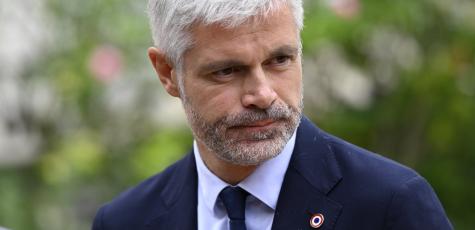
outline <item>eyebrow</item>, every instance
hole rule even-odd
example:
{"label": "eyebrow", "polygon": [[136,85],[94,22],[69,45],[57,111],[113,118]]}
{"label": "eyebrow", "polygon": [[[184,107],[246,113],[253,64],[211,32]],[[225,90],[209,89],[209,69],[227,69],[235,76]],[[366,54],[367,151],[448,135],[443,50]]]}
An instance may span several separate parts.
{"label": "eyebrow", "polygon": [[272,57],[274,57],[282,55],[295,55],[295,56],[299,53],[299,49],[293,46],[288,45],[284,45],[272,51],[271,52],[269,56]]}
{"label": "eyebrow", "polygon": [[[228,59],[226,60],[214,61],[203,65],[203,66],[199,67],[198,72],[201,73],[206,73],[226,68],[233,67],[239,67],[246,66],[246,63],[242,61],[235,59]],[[283,45],[271,51],[268,55],[269,58],[271,58],[283,55],[294,55],[294,56],[298,55],[299,51],[299,49],[293,46],[289,45]]]}

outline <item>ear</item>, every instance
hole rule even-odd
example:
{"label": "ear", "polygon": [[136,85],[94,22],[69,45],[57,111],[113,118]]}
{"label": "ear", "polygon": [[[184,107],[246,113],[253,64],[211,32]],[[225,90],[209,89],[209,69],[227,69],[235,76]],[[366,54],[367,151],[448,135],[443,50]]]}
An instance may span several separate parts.
{"label": "ear", "polygon": [[179,94],[178,83],[176,74],[175,67],[168,62],[164,54],[160,50],[155,47],[149,47],[148,50],[148,55],[151,62],[157,74],[160,81],[165,89],[171,96],[177,97],[181,96]]}

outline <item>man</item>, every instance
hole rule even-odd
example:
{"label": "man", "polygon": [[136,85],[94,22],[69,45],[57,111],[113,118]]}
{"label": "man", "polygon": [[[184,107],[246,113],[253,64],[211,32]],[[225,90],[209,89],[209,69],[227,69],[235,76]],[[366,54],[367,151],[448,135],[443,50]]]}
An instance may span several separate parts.
{"label": "man", "polygon": [[155,46],[148,50],[149,57],[164,88],[170,95],[181,99],[195,139],[192,151],[182,159],[162,172],[131,189],[100,209],[95,219],[93,229],[317,229],[448,229],[452,228],[437,197],[428,183],[414,171],[389,160],[352,145],[321,131],[302,115],[302,79],[300,31],[302,27],[302,2],[297,0],[149,0],[150,17]]}

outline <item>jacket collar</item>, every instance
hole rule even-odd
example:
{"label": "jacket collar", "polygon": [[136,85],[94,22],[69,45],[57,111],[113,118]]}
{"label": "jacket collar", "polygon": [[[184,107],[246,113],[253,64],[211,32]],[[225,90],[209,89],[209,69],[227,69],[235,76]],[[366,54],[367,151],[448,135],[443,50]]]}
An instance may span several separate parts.
{"label": "jacket collar", "polygon": [[342,179],[342,175],[332,150],[324,134],[305,117],[303,117],[297,132],[297,139],[293,154],[281,190],[274,218],[272,229],[305,229],[310,227],[310,219],[315,214],[321,214],[325,217],[324,222],[320,229],[333,229],[335,223],[342,209],[342,205],[332,200],[327,196],[338,183]]}

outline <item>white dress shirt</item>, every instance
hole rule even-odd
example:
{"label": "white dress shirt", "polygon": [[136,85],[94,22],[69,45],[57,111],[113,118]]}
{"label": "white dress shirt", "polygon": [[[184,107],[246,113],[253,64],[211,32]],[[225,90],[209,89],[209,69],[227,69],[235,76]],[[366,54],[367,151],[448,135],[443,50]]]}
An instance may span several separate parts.
{"label": "white dress shirt", "polygon": [[[296,133],[294,133],[282,151],[279,155],[263,163],[249,176],[237,185],[245,190],[250,194],[247,198],[246,203],[245,219],[247,230],[269,230],[271,229],[277,202],[283,181],[295,144]],[[193,142],[193,149],[197,167],[198,181],[198,201],[197,208],[198,230],[229,230],[227,213],[223,204],[218,198],[218,196],[222,189],[230,185],[223,181],[211,172],[204,163],[201,157],[196,141]]]}

